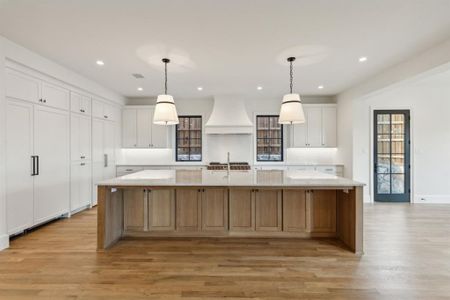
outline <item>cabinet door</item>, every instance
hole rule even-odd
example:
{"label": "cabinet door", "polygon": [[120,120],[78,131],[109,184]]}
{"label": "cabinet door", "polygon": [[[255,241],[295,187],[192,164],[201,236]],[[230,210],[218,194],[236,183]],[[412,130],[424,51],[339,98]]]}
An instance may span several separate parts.
{"label": "cabinet door", "polygon": [[255,203],[256,231],[281,231],[282,223],[282,194],[281,190],[269,190],[261,189],[255,191]]}
{"label": "cabinet door", "polygon": [[311,192],[311,214],[312,218],[311,223],[311,231],[318,233],[336,233],[336,190],[315,190]]}
{"label": "cabinet door", "polygon": [[205,188],[202,193],[202,230],[207,231],[227,231],[228,225],[228,203],[227,190],[222,188]]}
{"label": "cabinet door", "polygon": [[80,105],[80,109],[81,113],[85,114],[86,115],[91,115],[91,98],[83,95],[81,99]]}
{"label": "cabinet door", "polygon": [[103,119],[104,119],[103,104],[101,101],[93,99],[92,102],[92,116],[96,118]]}
{"label": "cabinet door", "polygon": [[137,110],[135,109],[126,109],[123,111],[122,118],[122,147],[127,148],[133,148],[137,147]]}
{"label": "cabinet door", "polygon": [[254,194],[252,189],[229,189],[229,225],[230,231],[255,231],[255,205]]}
{"label": "cabinet door", "polygon": [[124,226],[125,230],[140,231],[144,231],[146,228],[146,221],[147,197],[147,193],[142,189],[136,188],[138,189],[126,189],[123,191],[124,195]]}
{"label": "cabinet door", "polygon": [[307,231],[307,215],[308,215],[307,211],[306,190],[283,190],[283,231],[288,232],[303,232]]}
{"label": "cabinet door", "polygon": [[310,107],[305,109],[307,116],[307,147],[322,147],[322,109],[319,107]]}
{"label": "cabinet door", "polygon": [[71,111],[75,113],[82,113],[81,105],[82,97],[80,94],[74,92],[70,92],[70,103]]}
{"label": "cabinet door", "polygon": [[72,212],[78,210],[81,206],[80,200],[81,172],[81,167],[79,162],[78,162],[71,164],[70,177],[70,209]]}
{"label": "cabinet door", "polygon": [[6,108],[6,141],[5,146],[7,160],[5,160],[6,166],[6,208],[7,226],[8,234],[12,234],[17,233],[33,225],[33,178],[32,173],[33,169],[32,165],[33,145],[33,105],[30,103],[25,103],[20,101],[8,100]]}
{"label": "cabinet door", "polygon": [[153,108],[150,112],[151,116],[151,131],[152,141],[151,143],[153,148],[167,148],[168,146],[168,129],[170,126],[159,125],[153,124],[153,118],[154,110]]}
{"label": "cabinet door", "polygon": [[114,122],[104,121],[103,137],[104,145],[103,143],[105,157],[106,161],[106,166],[109,166],[114,164],[115,160],[115,146],[116,148],[115,139],[116,134],[115,129],[115,124]]}
{"label": "cabinet door", "polygon": [[149,190],[148,195],[148,230],[153,231],[171,231],[175,230],[175,189],[156,189],[154,190]]}
{"label": "cabinet door", "polygon": [[79,201],[81,206],[87,206],[91,204],[92,198],[92,164],[88,162],[81,162],[80,165],[80,184],[79,188],[80,190],[79,195],[80,199]]}
{"label": "cabinet door", "polygon": [[[302,124],[289,125],[291,126],[291,136],[292,144],[291,142],[292,147],[295,147],[299,148],[303,147],[307,147],[307,127],[306,122]],[[307,115],[305,111],[305,119],[307,119]]]}
{"label": "cabinet door", "polygon": [[152,147],[152,140],[151,136],[152,122],[151,124],[152,116],[152,110],[150,109],[137,109],[137,147],[142,148],[148,148]]}
{"label": "cabinet door", "polygon": [[104,164],[104,140],[103,136],[104,134],[103,121],[98,119],[93,119],[92,122],[92,158],[93,162],[100,163]]}
{"label": "cabinet door", "polygon": [[76,161],[80,160],[81,153],[80,146],[80,117],[77,115],[72,114],[70,120],[70,127],[71,155],[71,159],[72,161]]}
{"label": "cabinet door", "polygon": [[68,109],[70,100],[69,91],[63,88],[47,83],[43,82],[45,83],[42,83],[42,97],[43,103],[44,105],[56,108],[63,109]]}
{"label": "cabinet door", "polygon": [[325,147],[336,147],[337,145],[337,133],[336,129],[337,121],[337,117],[336,107],[323,107],[322,110],[322,146]]}
{"label": "cabinet door", "polygon": [[98,188],[97,183],[103,180],[104,172],[103,173],[104,167],[104,166],[103,162],[96,162],[92,164],[92,204],[93,206],[97,205],[98,201],[97,200],[97,194]]}
{"label": "cabinet door", "polygon": [[12,70],[6,69],[6,82],[5,86],[6,90],[6,97],[28,101],[38,103],[40,87],[40,83],[38,80],[21,73]]}
{"label": "cabinet door", "polygon": [[199,190],[186,188],[184,189],[176,189],[176,231],[200,231],[201,227],[201,213],[200,209],[201,203],[201,194]]}
{"label": "cabinet door", "polygon": [[34,197],[34,209],[35,223],[39,223],[68,212],[70,200],[70,168],[69,164],[70,160],[69,151],[69,114],[66,112],[36,105],[34,113],[34,146],[35,154],[39,156],[39,175],[34,177],[35,182]]}
{"label": "cabinet door", "polygon": [[88,117],[80,116],[79,119],[79,127],[78,131],[79,135],[79,149],[80,155],[79,159],[84,160],[90,160],[91,158],[91,119]]}

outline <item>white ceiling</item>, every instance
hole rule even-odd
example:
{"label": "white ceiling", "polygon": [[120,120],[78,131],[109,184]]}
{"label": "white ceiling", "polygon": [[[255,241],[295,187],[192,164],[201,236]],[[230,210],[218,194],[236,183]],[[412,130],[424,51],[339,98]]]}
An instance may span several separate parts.
{"label": "white ceiling", "polygon": [[[0,34],[128,97],[152,96],[161,93],[163,88],[162,66],[158,60],[167,54],[175,62],[169,65],[169,93],[177,97],[194,97],[224,94],[279,97],[288,90],[288,67],[280,63],[288,55],[300,56],[295,68],[295,90],[303,94],[314,95],[336,94],[392,65],[408,58],[450,37],[450,0],[380,0],[372,1],[350,0],[215,0],[86,0],[70,1],[48,0],[0,0]],[[135,80],[130,73],[142,73],[146,79]],[[359,56],[368,56],[367,63],[358,63]],[[95,64],[96,59],[104,60],[106,66],[100,67]],[[138,93],[137,86],[142,86],[145,90]],[[202,86],[205,90],[198,92],[197,86]],[[255,90],[258,85],[263,87],[262,91]],[[324,89],[318,90],[318,85],[324,85]]]}

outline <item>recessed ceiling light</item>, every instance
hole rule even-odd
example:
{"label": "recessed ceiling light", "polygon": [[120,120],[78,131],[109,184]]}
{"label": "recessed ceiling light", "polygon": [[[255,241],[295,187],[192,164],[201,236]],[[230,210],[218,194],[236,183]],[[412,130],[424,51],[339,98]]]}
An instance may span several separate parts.
{"label": "recessed ceiling light", "polygon": [[97,65],[102,66],[105,64],[102,60],[97,60],[96,63]]}
{"label": "recessed ceiling light", "polygon": [[259,86],[258,85],[257,90],[262,90],[264,88],[261,86]]}
{"label": "recessed ceiling light", "polygon": [[367,61],[367,57],[364,56],[359,58],[359,62],[363,62]]}
{"label": "recessed ceiling light", "polygon": [[137,90],[139,91],[143,91],[143,88],[142,87],[138,87]]}
{"label": "recessed ceiling light", "polygon": [[198,91],[202,91],[203,89],[204,88],[200,86],[198,87],[197,88]]}
{"label": "recessed ceiling light", "polygon": [[320,85],[319,84],[318,89],[323,89],[325,87],[322,85]]}

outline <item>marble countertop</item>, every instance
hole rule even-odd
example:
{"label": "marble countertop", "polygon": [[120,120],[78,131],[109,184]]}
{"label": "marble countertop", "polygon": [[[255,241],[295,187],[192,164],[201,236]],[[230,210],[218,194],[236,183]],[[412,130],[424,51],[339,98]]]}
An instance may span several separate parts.
{"label": "marble countertop", "polygon": [[103,181],[98,183],[99,186],[109,186],[113,187],[122,186],[177,186],[181,187],[198,186],[208,186],[241,187],[248,186],[255,187],[330,187],[345,188],[357,186],[363,186],[364,184],[345,178],[314,171],[284,170],[261,170],[239,171],[231,171],[228,177],[226,171],[198,170],[181,170],[160,169],[156,170],[146,170],[123,176]]}

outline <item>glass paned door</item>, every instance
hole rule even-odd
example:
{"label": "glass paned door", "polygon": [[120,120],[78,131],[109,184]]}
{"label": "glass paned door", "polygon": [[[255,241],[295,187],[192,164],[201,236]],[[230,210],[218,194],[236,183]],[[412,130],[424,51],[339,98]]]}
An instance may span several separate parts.
{"label": "glass paned door", "polygon": [[376,110],[374,114],[374,191],[375,201],[392,202],[410,202],[410,114],[408,110]]}

